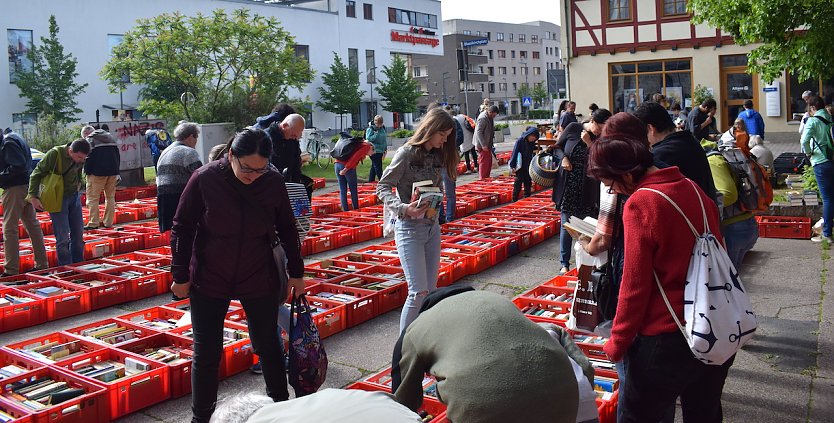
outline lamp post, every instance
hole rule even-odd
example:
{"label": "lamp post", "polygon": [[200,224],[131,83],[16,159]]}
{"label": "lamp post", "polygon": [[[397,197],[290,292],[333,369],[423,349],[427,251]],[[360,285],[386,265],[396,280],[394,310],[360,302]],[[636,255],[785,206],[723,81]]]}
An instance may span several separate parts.
{"label": "lamp post", "polygon": [[445,81],[451,77],[448,76],[450,72],[443,72],[442,77],[442,87],[443,103],[447,105],[448,102],[446,94]]}
{"label": "lamp post", "polygon": [[502,77],[502,79],[504,83],[504,93],[505,101],[504,103],[507,116],[509,117],[510,113],[509,107],[508,96],[508,92],[507,94],[508,88],[506,80],[506,77]]}
{"label": "lamp post", "polygon": [[371,103],[371,120],[376,114],[376,105],[374,101],[374,94],[375,74],[376,66],[370,67],[371,74],[369,75],[370,79],[369,83],[371,87],[370,91]]}
{"label": "lamp post", "polygon": [[[528,95],[531,95],[531,90],[529,86],[529,74],[526,61],[519,61],[519,64],[523,65],[524,72],[525,76],[525,83],[526,91]],[[529,105],[526,109],[526,113],[529,121]]]}

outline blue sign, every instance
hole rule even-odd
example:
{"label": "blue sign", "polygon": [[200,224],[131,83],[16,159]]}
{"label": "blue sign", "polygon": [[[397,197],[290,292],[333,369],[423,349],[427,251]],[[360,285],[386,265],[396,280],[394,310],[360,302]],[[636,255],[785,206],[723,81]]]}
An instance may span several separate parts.
{"label": "blue sign", "polygon": [[532,106],[532,101],[531,97],[523,97],[522,100],[522,104],[524,107],[528,107]]}
{"label": "blue sign", "polygon": [[462,43],[463,47],[467,47],[480,45],[484,45],[488,44],[489,40],[488,38],[478,38],[480,39],[475,39],[467,41],[463,41]]}
{"label": "blue sign", "polygon": [[776,87],[764,87],[763,90],[763,92],[774,92],[778,91],[778,88]]}
{"label": "blue sign", "polygon": [[508,109],[510,105],[511,104],[507,101],[505,101],[503,102],[505,109]]}

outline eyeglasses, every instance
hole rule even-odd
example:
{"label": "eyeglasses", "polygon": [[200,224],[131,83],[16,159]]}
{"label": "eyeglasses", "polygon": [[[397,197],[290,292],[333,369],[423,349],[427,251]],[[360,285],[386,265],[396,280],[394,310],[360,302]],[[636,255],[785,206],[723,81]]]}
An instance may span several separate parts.
{"label": "eyeglasses", "polygon": [[246,166],[242,164],[238,157],[234,157],[237,161],[241,172],[245,174],[250,174],[254,173],[258,174],[262,174],[269,173],[270,168],[268,163],[264,168],[256,169]]}
{"label": "eyeglasses", "polygon": [[616,192],[615,190],[614,192],[613,186],[607,189],[607,194],[612,195],[610,194],[615,194]]}

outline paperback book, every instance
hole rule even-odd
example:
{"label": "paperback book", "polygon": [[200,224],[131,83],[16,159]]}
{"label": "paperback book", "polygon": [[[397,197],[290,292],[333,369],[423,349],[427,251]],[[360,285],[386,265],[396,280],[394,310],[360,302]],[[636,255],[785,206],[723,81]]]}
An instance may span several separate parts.
{"label": "paperback book", "polygon": [[412,202],[419,200],[418,208],[425,208],[426,210],[423,216],[427,219],[434,219],[438,217],[442,205],[443,195],[439,187],[433,186],[433,181],[429,180],[422,181],[416,182],[412,185]]}

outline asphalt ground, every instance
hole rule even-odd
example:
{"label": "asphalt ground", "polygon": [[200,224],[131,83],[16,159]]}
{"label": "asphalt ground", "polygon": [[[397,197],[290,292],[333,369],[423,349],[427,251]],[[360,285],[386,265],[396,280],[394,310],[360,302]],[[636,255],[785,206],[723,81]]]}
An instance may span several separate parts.
{"label": "asphalt ground", "polygon": [[[762,238],[745,258],[741,274],[760,320],[760,326],[754,338],[739,353],[729,373],[723,395],[725,422],[834,422],[834,299],[829,279],[834,267],[828,247],[805,240],[767,239]],[[389,366],[393,347],[397,337],[400,310],[396,309],[326,339],[325,344],[330,362],[325,387],[340,388]],[[560,267],[558,238],[552,238],[478,274],[465,277],[456,283],[495,292],[510,298],[553,277]],[[7,344],[170,302],[170,295],[161,295],[0,335],[0,344]],[[190,422],[190,395],[158,404],[122,418],[118,422]],[[262,376],[244,372],[220,382],[219,397],[264,391]],[[308,264],[379,242],[379,239],[311,256],[304,259]],[[458,183],[463,184],[475,179],[475,175],[463,175]],[[498,144],[499,151],[511,149],[511,142]],[[504,172],[504,168],[493,171],[493,175]],[[677,421],[683,421],[678,409]],[[332,184],[328,184],[326,191],[333,190]]]}

